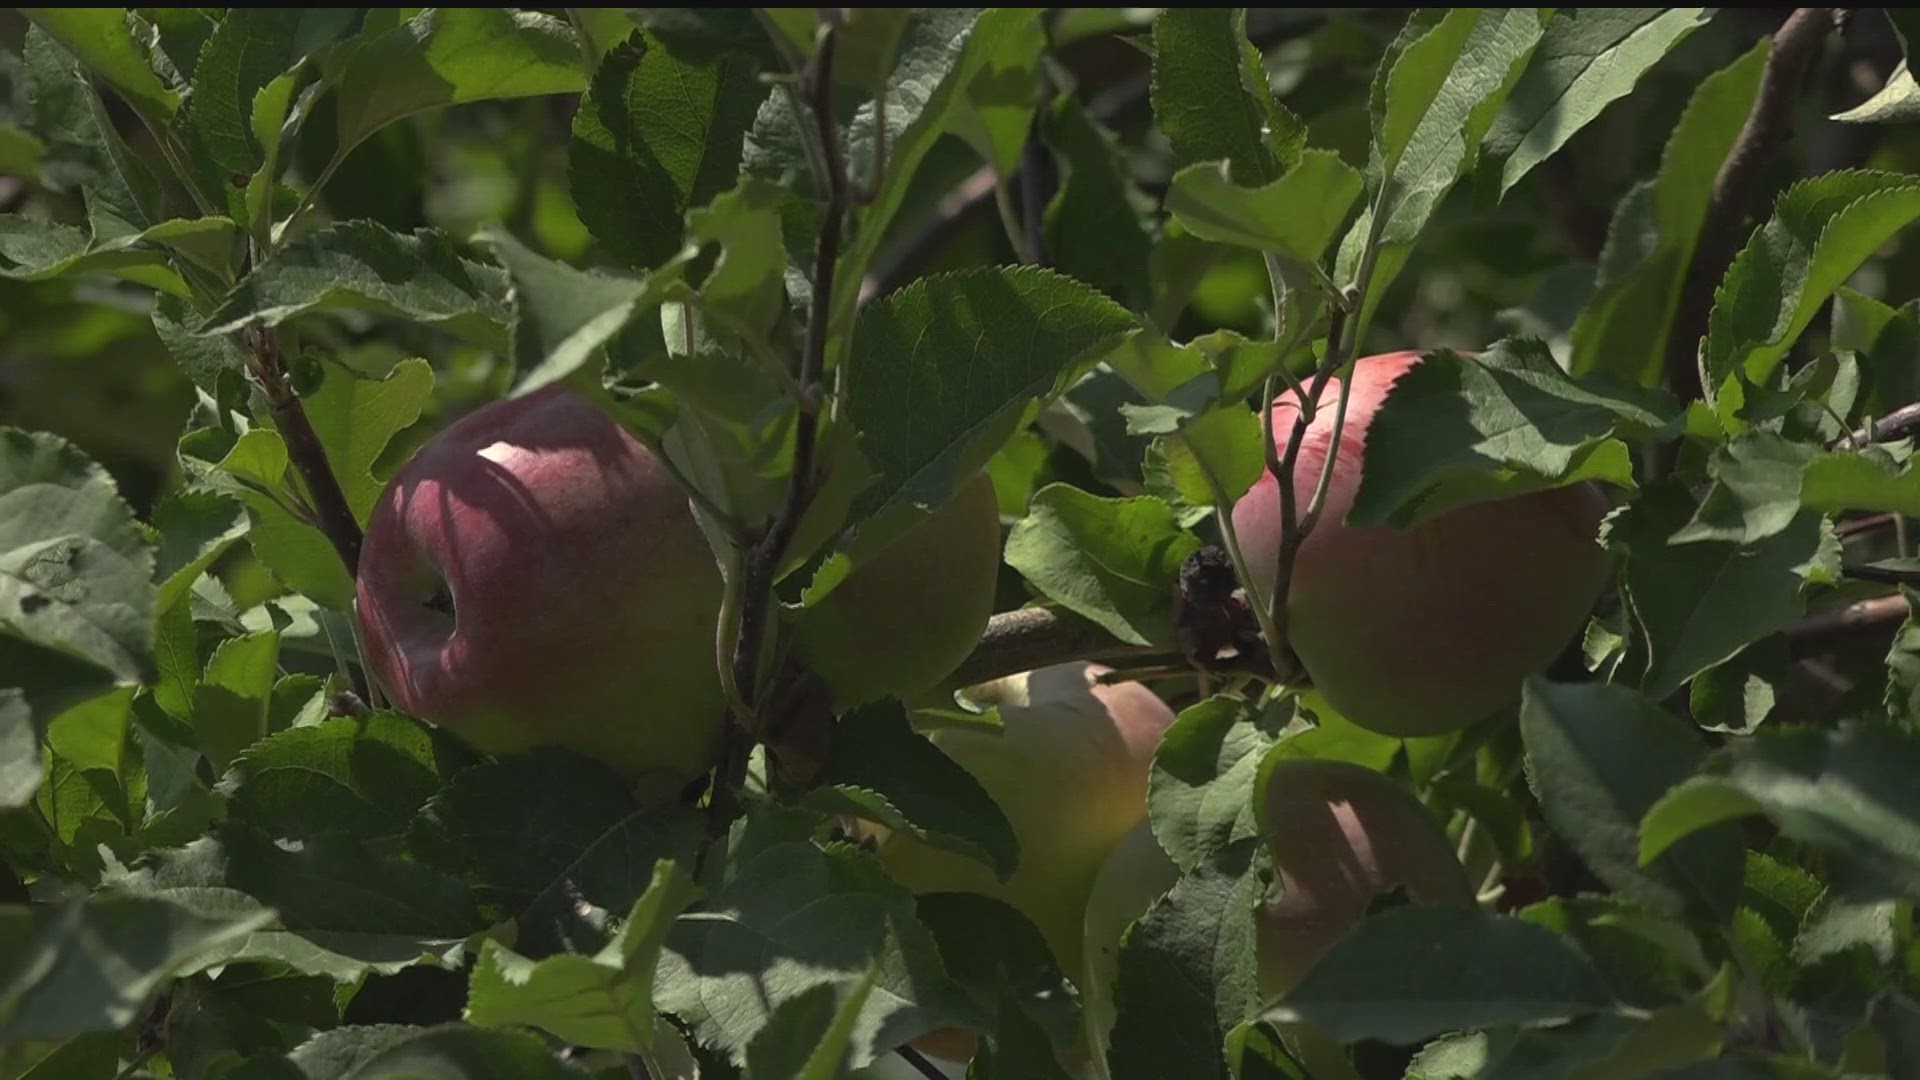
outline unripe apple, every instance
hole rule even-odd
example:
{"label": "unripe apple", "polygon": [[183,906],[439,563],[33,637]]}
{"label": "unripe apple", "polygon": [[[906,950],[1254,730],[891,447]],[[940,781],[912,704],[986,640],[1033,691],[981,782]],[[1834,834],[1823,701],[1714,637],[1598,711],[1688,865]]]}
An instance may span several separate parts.
{"label": "unripe apple", "polygon": [[[1119,954],[1124,932],[1179,880],[1179,870],[1153,834],[1150,822],[1143,820],[1112,849],[1092,885],[1084,919],[1084,971],[1073,973],[1081,1000],[1088,1041],[1092,1046],[1106,1048],[1117,1011],[1116,990]],[[1094,1055],[1097,1076],[1110,1076],[1104,1064],[1105,1050]]]}
{"label": "unripe apple", "polygon": [[1281,896],[1256,913],[1260,989],[1269,1001],[1290,989],[1332,943],[1361,922],[1378,895],[1401,887],[1411,901],[1473,903],[1475,894],[1444,830],[1407,788],[1390,778],[1360,765],[1336,760],[1302,758],[1279,761],[1268,768],[1262,822],[1274,859]]}
{"label": "unripe apple", "polygon": [[1095,878],[1113,846],[1146,817],[1149,772],[1155,750],[1175,714],[1161,699],[1139,683],[1098,684],[1097,677],[1110,669],[1076,661],[985,684],[971,696],[998,706],[1004,729],[991,732],[952,727],[935,732],[932,739],[982,785],[1006,815],[1020,845],[1018,868],[1004,884],[984,865],[895,833],[883,839],[877,854],[892,876],[916,893],[964,890],[1003,899],[1027,916],[1040,931],[1063,971],[1073,977],[1081,973],[1085,911]]}
{"label": "unripe apple", "polygon": [[509,753],[540,745],[565,746],[633,773],[656,770],[687,779],[711,767],[724,706],[713,653],[722,577],[685,496],[661,461],[610,415],[571,390],[553,386],[523,397],[491,403],[460,419],[422,446],[387,486],[370,517],[358,572],[358,620],[372,672],[398,708],[460,734],[485,752]]}
{"label": "unripe apple", "polygon": [[961,485],[948,502],[908,529],[870,561],[860,564],[842,584],[801,615],[796,630],[795,646],[803,662],[827,683],[838,709],[845,710],[889,694],[909,696],[932,687],[956,669],[974,649],[992,616],[1001,551],[998,505],[992,481],[984,471]]}
{"label": "unripe apple", "polygon": [[[1361,483],[1364,447],[1376,415],[1399,376],[1424,361],[1415,351],[1360,358],[1355,364],[1343,432],[1320,518],[1297,552],[1287,600],[1287,641],[1330,704],[1354,722],[1378,733],[1404,737],[1444,733],[1464,727],[1517,700],[1523,679],[1547,666],[1583,625],[1608,578],[1611,561],[1596,537],[1607,503],[1596,487],[1581,485],[1458,506],[1410,529],[1344,524]],[[1252,577],[1263,596],[1271,593],[1277,569],[1281,507],[1275,478],[1265,473],[1233,509],[1232,521]],[[1298,513],[1305,513],[1332,445],[1339,380],[1330,380],[1298,455],[1292,478]],[[1275,401],[1274,439],[1283,449],[1299,412],[1291,391]]]}

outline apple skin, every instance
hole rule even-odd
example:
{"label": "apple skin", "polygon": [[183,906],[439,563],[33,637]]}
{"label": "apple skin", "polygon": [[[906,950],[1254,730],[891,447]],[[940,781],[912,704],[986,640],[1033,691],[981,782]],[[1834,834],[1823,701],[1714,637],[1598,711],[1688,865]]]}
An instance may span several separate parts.
{"label": "apple skin", "polygon": [[1261,992],[1269,1002],[1293,987],[1327,948],[1364,918],[1378,894],[1403,887],[1411,901],[1473,903],[1476,895],[1443,828],[1410,791],[1395,780],[1357,764],[1329,759],[1282,759],[1268,767],[1262,822],[1273,854],[1280,895],[1255,914]]}
{"label": "apple skin", "polygon": [[1116,1015],[1116,987],[1121,940],[1127,928],[1147,912],[1148,908],[1176,884],[1180,871],[1152,833],[1150,821],[1142,820],[1111,850],[1092,886],[1083,922],[1085,970],[1074,975],[1081,997],[1087,1042],[1101,1050],[1093,1055],[1097,1075],[1103,1079],[1109,1075],[1104,1053]]}
{"label": "apple skin", "polygon": [[1112,847],[1146,817],[1149,770],[1163,732],[1174,722],[1174,711],[1141,683],[1098,684],[1095,679],[1110,668],[1077,661],[1015,676],[979,687],[971,696],[997,706],[1005,728],[999,733],[948,727],[931,735],[936,744],[980,782],[1008,818],[1020,845],[1019,867],[1008,881],[1001,883],[985,865],[896,834],[885,837],[876,854],[893,877],[915,893],[961,891],[985,894],[1008,902],[1035,923],[1064,972],[1072,976],[1082,971],[1083,920],[1094,880]]}
{"label": "apple skin", "polygon": [[[1422,361],[1420,353],[1408,351],[1362,358],[1355,363],[1347,414],[1323,512],[1297,553],[1287,604],[1289,644],[1328,702],[1356,724],[1379,733],[1403,737],[1448,733],[1474,723],[1517,700],[1524,678],[1545,668],[1582,627],[1610,574],[1611,560],[1596,538],[1608,503],[1595,486],[1579,485],[1456,507],[1410,529],[1344,524],[1361,482],[1363,452],[1370,425],[1396,379]],[[1261,595],[1272,593],[1279,545],[1280,501],[1274,477],[1267,472],[1234,507],[1231,521]],[[1339,380],[1330,380],[1292,474],[1298,509],[1303,512],[1317,485],[1331,442]],[[1284,447],[1299,411],[1292,391],[1275,400],[1275,439]]]}
{"label": "apple skin", "polygon": [[795,647],[803,662],[827,683],[839,712],[890,694],[910,696],[929,689],[953,672],[977,645],[993,613],[1001,546],[998,503],[990,476],[982,472],[958,486],[952,498],[856,570],[832,592],[802,614],[795,630]]}
{"label": "apple skin", "polygon": [[[454,732],[487,753],[512,753],[540,745],[564,746],[634,774],[661,772],[689,779],[711,767],[725,710],[713,653],[722,577],[687,500],[664,465],[614,418],[575,392],[556,386],[478,408],[426,442],[390,482],[370,515],[358,576],[358,621],[371,670],[397,708]],[[451,597],[451,615],[430,602],[443,588]]]}

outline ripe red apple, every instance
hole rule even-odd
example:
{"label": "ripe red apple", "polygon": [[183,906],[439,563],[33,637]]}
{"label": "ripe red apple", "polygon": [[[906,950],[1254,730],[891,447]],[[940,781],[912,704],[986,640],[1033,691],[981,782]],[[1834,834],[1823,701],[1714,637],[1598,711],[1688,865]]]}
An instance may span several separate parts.
{"label": "ripe red apple", "polygon": [[1473,903],[1474,891],[1446,833],[1409,790],[1391,778],[1356,764],[1333,759],[1283,759],[1269,767],[1261,820],[1272,849],[1281,896],[1256,914],[1261,992],[1269,1001],[1292,987],[1333,942],[1359,924],[1378,895],[1402,887],[1412,901]]}
{"label": "ripe red apple", "polygon": [[373,674],[399,709],[454,731],[489,753],[509,753],[544,744],[574,749],[634,773],[657,770],[689,779],[710,767],[724,707],[713,654],[722,577],[684,494],[655,454],[608,414],[570,389],[551,387],[477,409],[428,441],[388,484],[370,518],[359,568],[358,621]]}
{"label": "ripe red apple", "polygon": [[992,614],[1001,553],[998,503],[991,478],[983,471],[959,486],[949,501],[910,528],[872,559],[859,565],[847,580],[799,617],[795,646],[803,662],[827,683],[838,709],[845,710],[889,694],[909,696],[931,688],[957,668],[977,644]]}
{"label": "ripe red apple", "polygon": [[[1456,507],[1410,529],[1344,524],[1361,482],[1364,449],[1371,426],[1396,379],[1424,360],[1411,351],[1362,358],[1355,363],[1345,423],[1321,517],[1298,551],[1287,600],[1288,642],[1327,701],[1359,726],[1396,737],[1440,734],[1474,723],[1517,699],[1523,678],[1546,667],[1581,628],[1608,578],[1611,561],[1596,537],[1607,503],[1596,487],[1581,485]],[[1265,474],[1234,508],[1232,520],[1252,577],[1266,596],[1273,588],[1280,535],[1280,499],[1272,474]],[[1304,512],[1331,448],[1339,382],[1331,379],[1301,449],[1292,478],[1298,506]],[[1292,391],[1275,400],[1275,439],[1284,447],[1299,411]]]}
{"label": "ripe red apple", "polygon": [[[973,689],[972,698],[997,707],[1004,726],[997,733],[956,727],[935,731],[932,739],[982,785],[1008,818],[1021,848],[1017,870],[1004,884],[984,865],[897,834],[883,836],[876,854],[892,876],[915,893],[972,891],[1005,900],[1035,923],[1063,971],[1077,980],[1083,969],[1084,921],[1094,881],[1113,846],[1146,817],[1148,777],[1154,753],[1175,713],[1141,683],[1098,684],[1097,677],[1111,669],[1078,661],[1017,675]],[[964,1032],[936,1031],[915,1044],[960,1062],[971,1056],[972,1037]]]}

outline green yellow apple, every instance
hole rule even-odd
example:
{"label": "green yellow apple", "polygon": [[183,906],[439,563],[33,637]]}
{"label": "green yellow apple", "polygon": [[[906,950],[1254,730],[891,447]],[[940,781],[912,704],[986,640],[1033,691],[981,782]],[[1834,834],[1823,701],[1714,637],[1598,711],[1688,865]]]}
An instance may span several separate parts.
{"label": "green yellow apple", "polygon": [[[1376,417],[1396,381],[1418,364],[1448,362],[1410,351],[1365,357],[1355,362],[1346,415],[1321,517],[1298,551],[1286,602],[1288,642],[1316,686],[1334,707],[1361,727],[1398,737],[1436,734],[1464,728],[1517,700],[1522,680],[1547,666],[1583,625],[1609,576],[1610,560],[1596,537],[1608,504],[1596,487],[1580,485],[1457,506],[1409,529],[1345,523],[1361,483],[1364,451]],[[1266,473],[1233,508],[1232,521],[1251,576],[1263,597],[1271,593],[1277,570],[1281,506],[1274,476]],[[1320,399],[1291,476],[1298,507],[1303,512],[1331,451],[1339,386],[1336,378]],[[1298,414],[1298,398],[1290,391],[1275,401],[1275,441],[1284,447]]]}
{"label": "green yellow apple", "polygon": [[992,480],[982,471],[960,485],[950,500],[910,527],[870,560],[860,563],[843,583],[801,614],[795,629],[795,647],[803,663],[825,681],[840,711],[891,694],[910,696],[930,688],[955,670],[978,643],[992,614],[1001,553],[998,505]]}
{"label": "green yellow apple", "polygon": [[[1172,710],[1150,690],[1136,682],[1099,683],[1108,667],[1077,661],[1024,673],[971,689],[971,699],[996,706],[1003,725],[996,732],[954,726],[936,731],[932,740],[980,783],[1008,818],[1020,846],[1018,867],[1008,881],[1000,881],[986,866],[896,833],[882,837],[876,854],[892,876],[915,893],[954,891],[979,893],[1006,901],[1034,922],[1063,971],[1076,978],[1083,969],[1084,919],[1094,882],[1111,848],[1146,818],[1149,770],[1161,737],[1174,718]],[[954,1061],[970,1058],[972,1041],[964,1032],[940,1031],[916,1044]]]}

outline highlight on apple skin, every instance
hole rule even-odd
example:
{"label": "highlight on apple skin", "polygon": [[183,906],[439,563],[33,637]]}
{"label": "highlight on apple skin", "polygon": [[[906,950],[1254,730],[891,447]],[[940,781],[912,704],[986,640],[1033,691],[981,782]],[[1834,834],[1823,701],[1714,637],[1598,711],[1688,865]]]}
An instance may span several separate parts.
{"label": "highlight on apple skin", "polygon": [[370,516],[359,568],[357,618],[372,673],[397,708],[459,734],[486,753],[510,753],[546,744],[578,751],[633,774],[657,771],[689,779],[711,767],[724,710],[713,645],[722,588],[716,561],[684,494],[656,455],[605,411],[571,390],[555,386],[478,408],[429,440],[390,481]]}
{"label": "highlight on apple skin", "polygon": [[803,662],[826,682],[840,712],[890,694],[908,697],[930,689],[960,666],[979,641],[992,615],[1001,551],[999,508],[992,479],[983,471],[959,485],[948,501],[905,531],[873,559],[858,566],[844,582],[801,615],[795,630],[795,647]]}
{"label": "highlight on apple skin", "polygon": [[[1421,363],[1446,362],[1409,351],[1360,358],[1354,365],[1345,421],[1321,516],[1298,550],[1287,600],[1287,641],[1327,700],[1352,722],[1379,733],[1403,737],[1445,733],[1473,724],[1517,700],[1523,678],[1545,668],[1582,627],[1609,576],[1610,559],[1596,537],[1608,503],[1596,487],[1584,484],[1455,507],[1410,529],[1344,523],[1361,484],[1364,448],[1376,416],[1397,379]],[[1281,506],[1273,475],[1265,474],[1235,506],[1231,518],[1252,577],[1263,596],[1270,595],[1277,570]],[[1304,512],[1332,446],[1339,380],[1330,380],[1301,446],[1292,477],[1299,512]],[[1283,448],[1298,415],[1297,397],[1290,391],[1275,400],[1273,437]]]}

